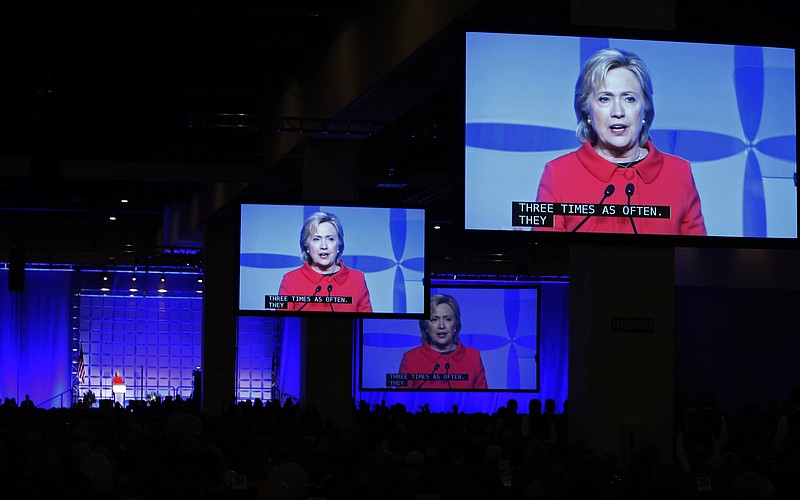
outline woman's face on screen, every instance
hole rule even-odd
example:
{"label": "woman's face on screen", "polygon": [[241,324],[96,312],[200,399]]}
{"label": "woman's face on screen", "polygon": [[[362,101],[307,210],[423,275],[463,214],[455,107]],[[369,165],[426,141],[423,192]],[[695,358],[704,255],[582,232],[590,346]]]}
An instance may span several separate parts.
{"label": "woman's face on screen", "polygon": [[602,155],[616,158],[621,158],[638,152],[638,143],[643,124],[644,110],[644,101],[642,91],[638,81],[631,70],[623,68],[617,68],[609,71],[605,78],[593,93],[589,101],[589,113],[592,126],[597,135],[598,139],[595,149]]}
{"label": "woman's face on screen", "polygon": [[428,332],[430,340],[430,344],[433,349],[442,352],[447,352],[453,349],[456,332],[455,329],[455,317],[454,312],[451,306],[447,304],[438,304],[435,308],[428,322],[429,326]]}
{"label": "woman's face on screen", "polygon": [[338,235],[335,227],[330,222],[323,222],[318,225],[316,230],[309,237],[306,243],[308,252],[311,259],[310,266],[319,273],[327,273],[335,271],[337,266],[336,262],[339,251],[339,244]]}

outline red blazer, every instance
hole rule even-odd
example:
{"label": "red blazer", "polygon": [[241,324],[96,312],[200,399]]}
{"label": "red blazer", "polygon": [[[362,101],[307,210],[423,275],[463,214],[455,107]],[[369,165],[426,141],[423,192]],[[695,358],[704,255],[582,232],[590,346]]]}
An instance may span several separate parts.
{"label": "red blazer", "polygon": [[298,311],[302,306],[302,311],[329,312],[372,312],[370,297],[364,275],[361,271],[347,268],[344,264],[340,262],[340,270],[335,274],[328,276],[318,273],[311,268],[309,264],[305,263],[302,267],[289,272],[285,274],[279,288],[279,295],[297,295],[310,296],[315,295],[316,287],[321,287],[315,296],[320,297],[336,296],[352,298],[352,303],[308,303],[294,302],[289,302],[287,309],[291,311]]}
{"label": "red blazer", "polygon": [[114,376],[112,380],[112,384],[116,384],[114,385],[120,384],[124,384],[124,380],[122,376]]}
{"label": "red blazer", "polygon": [[[438,352],[432,349],[426,342],[404,353],[398,373],[446,375],[465,374],[469,376],[468,381],[450,380],[449,386],[447,380],[409,380],[406,388],[443,389],[487,389],[487,382],[484,369],[479,350],[467,347],[460,343],[454,351],[444,354]],[[433,371],[438,362],[439,368]]]}
{"label": "red blazer", "polygon": [[[621,168],[600,156],[587,141],[577,151],[567,154],[547,163],[539,184],[537,202],[599,203],[607,186],[612,183],[616,190],[603,204],[627,205],[628,200],[625,190],[628,183],[634,184],[634,193],[630,200],[631,205],[671,206],[671,217],[667,219],[645,218],[633,218],[639,234],[661,234],[706,235],[700,200],[691,171],[690,163],[682,158],[657,151],[652,142],[648,142],[649,155],[643,160],[630,168]],[[577,232],[633,233],[630,219],[626,217],[605,217],[594,215],[579,228]],[[571,231],[584,219],[585,215],[556,216],[553,228],[536,227],[535,230],[552,231]]]}

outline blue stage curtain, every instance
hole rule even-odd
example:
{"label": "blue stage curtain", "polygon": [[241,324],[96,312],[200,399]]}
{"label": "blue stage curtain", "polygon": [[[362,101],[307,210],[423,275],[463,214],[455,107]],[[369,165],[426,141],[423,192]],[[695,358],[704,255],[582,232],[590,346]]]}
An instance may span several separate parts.
{"label": "blue stage curtain", "polygon": [[301,338],[300,334],[302,326],[300,318],[287,317],[283,319],[283,334],[281,348],[281,359],[279,377],[279,382],[280,392],[286,397],[290,396],[294,398],[300,398],[301,383],[300,362],[301,356]]}
{"label": "blue stage curtain", "polygon": [[[71,387],[71,370],[72,354],[70,342],[71,321],[70,316],[71,280],[69,272],[27,270],[25,277],[25,289],[21,292],[8,292],[8,272],[0,272],[0,398],[15,398],[18,404],[28,394],[34,403],[44,408],[62,406],[62,398],[51,399]],[[71,402],[69,393],[63,399],[64,406],[69,406]]]}

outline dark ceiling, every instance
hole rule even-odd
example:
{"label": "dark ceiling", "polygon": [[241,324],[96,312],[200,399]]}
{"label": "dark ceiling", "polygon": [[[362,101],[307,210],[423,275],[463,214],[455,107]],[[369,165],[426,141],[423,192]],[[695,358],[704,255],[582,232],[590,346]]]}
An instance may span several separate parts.
{"label": "dark ceiling", "polygon": [[[208,199],[219,186],[251,186],[241,192],[273,201],[299,201],[303,195],[303,147],[275,149],[275,134],[350,139],[357,143],[354,202],[408,202],[428,207],[434,219],[453,220],[455,192],[453,49],[454,36],[435,36],[411,54],[407,61],[339,110],[319,106],[302,121],[279,112],[281,100],[321,64],[337,36],[379,4],[364,0],[325,0],[194,2],[82,2],[25,0],[0,2],[0,43],[4,50],[0,88],[0,261],[11,244],[23,244],[30,260],[76,261],[123,253],[151,252],[159,246],[202,246],[202,219],[214,206],[195,206],[199,197]],[[797,19],[793,0],[769,0],[737,12],[725,2],[710,2],[696,6],[677,0],[677,24],[687,33],[748,29],[795,40],[784,33]],[[463,10],[463,20],[535,20],[540,26],[569,25],[570,0],[543,2],[478,1],[407,3],[423,9]],[[195,210],[182,224],[180,235],[165,234],[164,217]],[[374,187],[390,173],[409,186],[394,190]],[[386,28],[388,45],[392,29],[415,29],[414,19],[399,20]],[[385,10],[402,11],[405,3],[391,0]]]}
{"label": "dark ceiling", "polygon": [[[270,150],[270,136],[276,133],[311,136],[316,132],[363,140],[369,132],[373,146],[358,146],[359,182],[365,183],[358,199],[378,197],[387,202],[385,191],[368,192],[390,167],[400,176],[402,163],[447,170],[451,167],[441,153],[441,131],[427,123],[449,120],[449,106],[440,106],[429,90],[414,97],[424,101],[425,121],[413,126],[392,122],[408,111],[399,94],[395,103],[376,93],[371,102],[373,116],[364,118],[366,106],[353,118],[321,108],[303,120],[278,115],[279,102],[294,81],[302,81],[324,57],[337,33],[362,15],[361,0],[294,0],[290,2],[227,1],[190,3],[7,1],[0,4],[0,38],[5,54],[0,90],[4,120],[0,120],[0,216],[2,253],[14,242],[22,242],[30,254],[60,260],[65,255],[101,253],[149,251],[154,245],[201,245],[198,228],[183,228],[185,233],[172,239],[162,233],[165,208],[172,213],[220,183],[260,186],[255,189],[275,201],[296,200],[302,195],[302,148],[276,153]],[[393,193],[393,197],[431,199],[426,185],[417,193],[409,190]],[[406,140],[414,134],[419,139],[410,144]]]}

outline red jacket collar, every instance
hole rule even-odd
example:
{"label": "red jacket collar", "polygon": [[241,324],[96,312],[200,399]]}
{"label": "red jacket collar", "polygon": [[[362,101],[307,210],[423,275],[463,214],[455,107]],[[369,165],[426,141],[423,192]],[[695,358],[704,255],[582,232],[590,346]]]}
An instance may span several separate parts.
{"label": "red jacket collar", "polygon": [[312,283],[319,284],[319,283],[328,282],[325,279],[332,278],[336,284],[341,285],[347,281],[350,271],[343,263],[340,263],[340,270],[334,274],[327,276],[319,273],[312,269],[308,263],[304,263],[301,271],[306,279]]}
{"label": "red jacket collar", "polygon": [[[578,159],[587,171],[599,180],[605,183],[610,182],[615,171],[618,167],[613,163],[603,158],[597,153],[589,142],[585,142],[576,152]],[[648,184],[654,181],[658,176],[663,165],[663,154],[655,148],[652,141],[648,141],[647,146],[649,153],[642,161],[631,167],[641,177],[644,182]]]}
{"label": "red jacket collar", "polygon": [[449,353],[440,353],[432,349],[427,342],[421,345],[421,351],[426,358],[433,362],[435,362],[443,358],[449,358],[456,362],[461,362],[466,353],[466,348],[460,342],[455,350]]}

